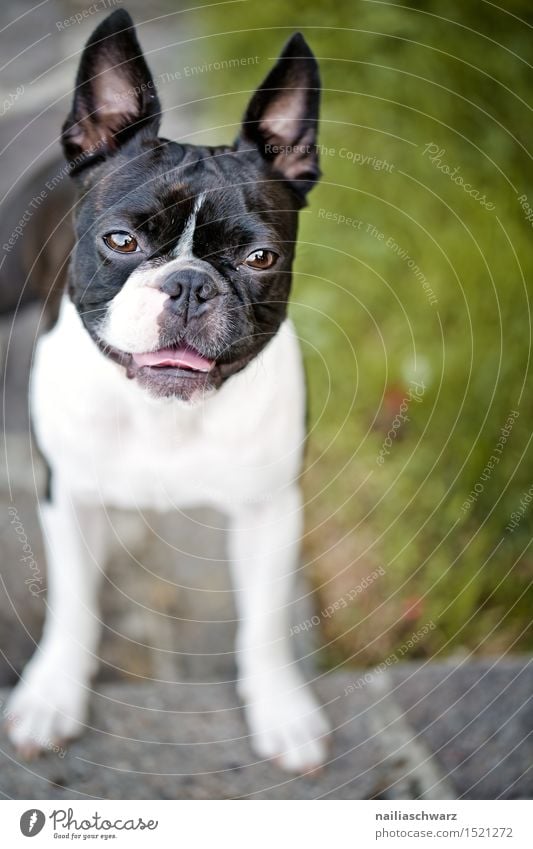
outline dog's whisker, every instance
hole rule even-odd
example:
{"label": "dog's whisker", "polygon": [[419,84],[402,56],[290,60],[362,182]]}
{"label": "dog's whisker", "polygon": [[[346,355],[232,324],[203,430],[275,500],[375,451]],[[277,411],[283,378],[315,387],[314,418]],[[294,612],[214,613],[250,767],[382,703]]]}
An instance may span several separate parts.
{"label": "dog's whisker", "polygon": [[107,307],[98,307],[100,308],[96,308],[89,310],[84,310],[80,312],[79,313],[80,317],[82,317],[93,314],[98,313],[104,313],[107,311]]}

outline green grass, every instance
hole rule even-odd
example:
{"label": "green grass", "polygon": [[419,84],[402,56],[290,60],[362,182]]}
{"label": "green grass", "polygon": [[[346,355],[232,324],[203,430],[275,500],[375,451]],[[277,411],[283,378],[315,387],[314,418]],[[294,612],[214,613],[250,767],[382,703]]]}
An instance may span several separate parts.
{"label": "green grass", "polygon": [[[223,126],[239,114],[291,31],[302,30],[320,61],[324,88],[321,133],[323,179],[302,216],[292,312],[303,345],[310,384],[311,428],[306,485],[308,528],[305,551],[321,607],[342,596],[379,564],[387,571],[352,604],[325,620],[326,664],[345,658],[372,663],[397,650],[411,632],[432,620],[436,626],[410,653],[411,658],[466,649],[482,652],[532,649],[533,631],[523,631],[531,617],[533,562],[529,547],[533,526],[533,509],[527,510],[513,534],[505,528],[533,481],[531,433],[530,307],[533,232],[517,200],[524,193],[533,206],[533,172],[530,154],[533,56],[529,3],[506,4],[508,15],[485,3],[418,3],[414,6],[347,0],[326,4],[251,1],[205,9],[196,19],[208,38],[201,49],[211,60],[258,55],[259,62],[209,75],[207,109]],[[376,458],[414,378],[426,384],[422,402],[409,402],[407,415],[380,466]],[[490,474],[469,510],[461,509],[498,444],[500,432],[512,410],[520,412]],[[492,210],[467,193],[423,153],[429,143],[445,150],[440,163],[455,169]],[[342,151],[386,161],[391,168],[351,162]],[[337,222],[340,215],[362,222],[355,227]],[[230,142],[237,128],[230,126],[222,132]],[[529,27],[517,19],[529,16]]]}

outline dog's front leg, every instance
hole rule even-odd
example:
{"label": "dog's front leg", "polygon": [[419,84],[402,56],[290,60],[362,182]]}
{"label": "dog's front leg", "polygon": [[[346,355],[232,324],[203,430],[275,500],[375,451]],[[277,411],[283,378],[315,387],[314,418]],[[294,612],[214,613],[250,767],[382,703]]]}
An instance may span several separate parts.
{"label": "dog's front leg", "polygon": [[42,638],[11,697],[7,709],[9,736],[22,756],[29,757],[79,734],[85,724],[91,674],[96,666],[96,652],[99,634],[98,590],[103,566],[107,521],[103,507],[75,504],[69,492],[59,489],[56,485],[52,502],[42,505],[40,515],[47,561],[47,611]]}
{"label": "dog's front leg", "polygon": [[297,772],[306,772],[319,766],[325,759],[328,727],[324,714],[303,679],[292,654],[289,617],[294,571],[298,561],[302,516],[301,498],[297,486],[291,486],[272,500],[245,507],[233,516],[230,527],[230,553],[237,608],[240,620],[236,648],[239,679],[238,690],[243,701],[255,751],[263,758],[275,758],[284,769]]}

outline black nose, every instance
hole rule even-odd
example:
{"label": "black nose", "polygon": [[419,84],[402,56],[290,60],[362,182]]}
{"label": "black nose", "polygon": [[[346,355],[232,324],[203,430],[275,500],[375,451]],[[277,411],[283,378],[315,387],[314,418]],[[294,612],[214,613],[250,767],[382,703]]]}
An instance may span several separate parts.
{"label": "black nose", "polygon": [[186,268],[170,274],[163,282],[160,287],[163,292],[168,294],[171,302],[170,306],[173,311],[179,312],[183,311],[187,313],[188,318],[200,314],[203,310],[205,304],[215,298],[220,292],[215,282],[202,271],[191,268]]}

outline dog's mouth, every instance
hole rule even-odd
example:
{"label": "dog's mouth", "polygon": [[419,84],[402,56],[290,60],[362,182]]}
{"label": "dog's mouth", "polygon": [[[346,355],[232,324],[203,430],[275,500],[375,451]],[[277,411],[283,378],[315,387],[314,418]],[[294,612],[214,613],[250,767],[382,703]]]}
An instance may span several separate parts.
{"label": "dog's mouth", "polygon": [[131,353],[127,370],[128,377],[133,378],[154,396],[177,397],[187,401],[200,396],[220,386],[221,380],[215,359],[210,359],[188,344],[160,348],[155,351],[140,353]]}
{"label": "dog's mouth", "polygon": [[209,359],[190,346],[181,346],[164,348],[152,352],[142,353],[132,353],[132,363],[138,368],[163,369],[175,369],[189,371],[194,373],[207,374],[213,370],[216,364],[215,359]]}
{"label": "dog's mouth", "polygon": [[155,351],[138,353],[125,352],[111,346],[96,336],[95,340],[103,354],[125,369],[127,377],[137,382],[155,397],[175,397],[187,401],[200,397],[218,388],[230,377],[245,367],[260,349],[255,348],[235,357],[228,357],[227,350],[219,360],[209,358],[187,343],[161,348]]}

